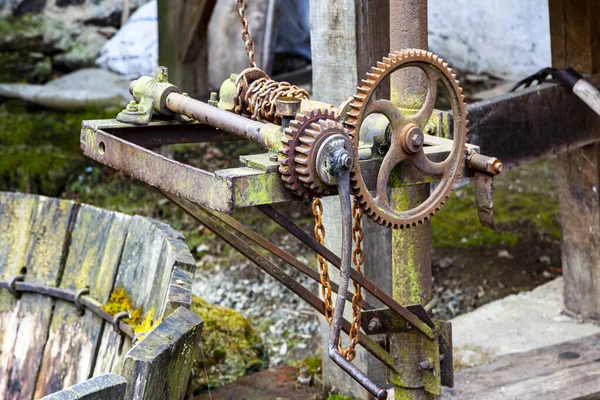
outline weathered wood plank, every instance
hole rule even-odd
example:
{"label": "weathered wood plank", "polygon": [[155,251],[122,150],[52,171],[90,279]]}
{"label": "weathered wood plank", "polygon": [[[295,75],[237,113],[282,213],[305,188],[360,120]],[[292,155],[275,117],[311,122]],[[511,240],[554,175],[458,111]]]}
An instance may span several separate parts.
{"label": "weathered wood plank", "polygon": [[123,369],[123,376],[131,382],[126,394],[126,399],[169,400],[178,400],[184,397],[189,379],[194,357],[193,353],[200,336],[203,324],[203,320],[185,308],[181,307],[163,320],[160,325],[129,351],[125,359]]}
{"label": "weathered wood plank", "polygon": [[[189,251],[185,254],[183,247],[182,236],[167,225],[144,217],[132,217],[113,288],[123,287],[131,299],[134,307],[143,307],[143,317],[151,313],[154,326],[161,321],[164,307],[174,265],[178,265],[182,269],[189,269],[195,267],[195,263]],[[120,367],[127,352],[131,347],[131,341],[127,338],[123,338],[111,328],[107,327],[103,332],[94,370],[94,375],[110,372],[120,372]],[[121,343],[118,347],[113,343]]]}
{"label": "weathered wood plank", "polygon": [[[0,266],[3,280],[17,273],[24,273],[26,282],[45,284],[55,286],[59,284],[64,263],[64,257],[68,244],[70,224],[76,213],[76,207],[73,202],[37,196],[9,193],[0,193],[0,226],[4,227],[0,235]],[[0,397],[7,399],[29,399],[33,397],[36,379],[48,333],[53,305],[53,299],[31,294],[24,294],[17,303],[7,297],[9,293],[0,293],[2,306],[0,332],[1,347],[0,360]]]}
{"label": "weathered wood plank", "polygon": [[[358,83],[376,62],[389,53],[389,1],[345,0],[328,1],[311,1],[311,39],[313,74],[313,98],[338,105],[356,93]],[[387,249],[391,251],[391,231],[364,219],[365,239],[364,249],[366,254],[363,269],[368,278],[372,279],[391,295],[391,282],[390,275],[391,265],[390,252],[381,251]],[[326,385],[334,386],[359,399],[366,399],[370,397],[363,388],[326,357],[323,360],[323,374]],[[326,247],[333,249],[341,249],[341,240],[339,233],[339,201],[335,198],[327,198],[323,200],[324,208],[324,223],[326,231]],[[385,370],[381,363],[361,348],[357,348],[357,358],[353,362],[379,384],[385,385]],[[326,350],[329,327],[324,321],[322,328],[322,347]],[[389,98],[389,85],[378,90],[377,95],[383,98]],[[367,295],[366,300],[373,301],[373,297]]]}
{"label": "weathered wood plank", "polygon": [[584,338],[526,352],[504,356],[492,363],[456,372],[455,378],[456,382],[454,389],[444,389],[443,399],[480,400],[503,400],[508,399],[531,400],[537,399],[552,400],[572,400],[585,398],[596,399],[600,397],[600,341],[600,335],[593,335]]}
{"label": "weathered wood plank", "polygon": [[[86,205],[82,205],[79,211],[72,234],[72,238],[60,287],[76,291],[86,288],[90,290],[89,296],[104,304],[109,300],[128,229],[131,217],[126,215]],[[36,387],[35,398],[52,393],[86,380],[92,372],[104,322],[101,318],[90,312],[80,315],[75,305],[60,301],[56,303]]]}
{"label": "weathered wood plank", "polygon": [[[155,308],[161,319],[175,310],[178,306],[187,304],[186,308],[190,309],[191,303],[191,287],[196,264],[194,259],[184,241],[184,237],[181,233],[176,231],[168,225],[157,221],[152,221],[155,225],[162,233],[164,238],[162,247],[161,256],[158,263],[164,267],[164,272],[161,279],[154,282],[154,290],[162,295],[156,297]],[[189,290],[189,303],[184,302],[187,297],[185,292]],[[172,291],[173,299],[175,303],[171,303],[169,295]]]}
{"label": "weathered wood plank", "polygon": [[69,388],[45,397],[41,400],[122,400],[125,394],[127,383],[124,377],[114,374],[105,374],[75,385]]}

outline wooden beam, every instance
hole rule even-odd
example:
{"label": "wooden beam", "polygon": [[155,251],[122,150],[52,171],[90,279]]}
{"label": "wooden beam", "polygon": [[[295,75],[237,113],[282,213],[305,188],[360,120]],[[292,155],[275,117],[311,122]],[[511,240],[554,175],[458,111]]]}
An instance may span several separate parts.
{"label": "wooden beam", "polygon": [[[600,145],[594,144],[557,156],[557,171],[559,186],[560,214],[562,233],[562,259],[565,285],[564,294],[566,307],[586,318],[600,318],[600,252],[597,248],[600,244]],[[585,74],[592,74],[600,72],[600,25],[597,20],[600,15],[600,3],[594,0],[550,0],[549,4],[553,65],[559,68],[570,66]],[[565,131],[565,137],[570,135]]]}
{"label": "wooden beam", "polygon": [[503,400],[508,399],[531,400],[537,399],[552,400],[570,400],[597,399],[600,391],[600,335],[596,334],[579,339],[525,352],[504,356],[491,363],[455,372],[456,383],[454,389],[444,389],[442,399],[447,400]]}
{"label": "wooden beam", "polygon": [[[378,1],[358,0],[336,0],[326,1],[312,0],[310,4],[311,8],[311,37],[313,76],[313,98],[338,105],[356,93],[358,83],[376,62],[389,53],[389,4],[387,0]],[[390,271],[391,267],[391,231],[372,222],[367,218],[363,218],[365,261],[363,268],[366,275],[391,295]],[[323,361],[323,371],[324,383],[360,400],[371,398],[366,391],[335,364],[325,357]],[[324,209],[324,223],[326,231],[325,245],[334,251],[341,249],[339,200],[336,196],[323,199]],[[385,369],[379,361],[359,347],[354,363],[373,380],[382,386],[386,384]],[[323,320],[321,332],[324,354],[327,354],[327,340],[329,333],[329,326]],[[379,96],[389,97],[389,87],[378,92]],[[377,302],[368,294],[365,299],[370,302]],[[332,274],[332,278],[337,278],[337,274]],[[348,305],[345,310],[352,310]]]}
{"label": "wooden beam", "polygon": [[208,43],[207,38],[208,24],[217,0],[158,0],[159,42],[159,64],[169,68],[169,81],[193,95],[204,94],[208,93]]}

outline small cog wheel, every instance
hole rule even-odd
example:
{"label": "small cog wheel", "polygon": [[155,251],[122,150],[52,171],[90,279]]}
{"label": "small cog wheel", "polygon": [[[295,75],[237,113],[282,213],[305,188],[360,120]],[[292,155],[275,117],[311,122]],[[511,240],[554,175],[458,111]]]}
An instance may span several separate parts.
{"label": "small cog wheel", "polygon": [[284,136],[279,151],[279,171],[287,187],[299,196],[305,199],[310,199],[331,193],[332,186],[320,178],[316,166],[320,155],[319,150],[324,143],[336,135],[340,135],[344,138],[349,138],[347,130],[332,111],[326,110],[311,111],[308,115],[298,113],[295,119],[291,121],[289,127],[284,130]]}

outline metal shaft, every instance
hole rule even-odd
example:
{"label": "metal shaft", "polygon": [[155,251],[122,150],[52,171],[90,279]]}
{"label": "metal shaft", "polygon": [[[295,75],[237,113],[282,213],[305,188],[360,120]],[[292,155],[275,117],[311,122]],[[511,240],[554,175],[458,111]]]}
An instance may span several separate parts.
{"label": "metal shaft", "polygon": [[166,105],[169,110],[175,113],[183,115],[235,135],[254,141],[267,148],[272,148],[279,143],[276,137],[280,130],[279,126],[273,124],[258,122],[224,110],[219,109],[219,108],[178,93],[169,93],[166,99]]}

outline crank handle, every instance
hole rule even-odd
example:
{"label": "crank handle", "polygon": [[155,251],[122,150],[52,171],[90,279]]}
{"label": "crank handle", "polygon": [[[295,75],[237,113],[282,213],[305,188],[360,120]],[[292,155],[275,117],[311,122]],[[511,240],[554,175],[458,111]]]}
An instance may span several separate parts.
{"label": "crank handle", "polygon": [[350,172],[344,161],[350,154],[342,154],[343,150],[335,157],[342,161],[340,167],[331,170],[337,182],[338,192],[341,205],[342,225],[342,254],[340,268],[340,280],[338,288],[338,295],[334,312],[328,346],[328,350],[329,356],[334,362],[374,396],[379,400],[383,400],[387,399],[387,390],[380,388],[355,366],[343,357],[338,351],[338,347],[342,326],[345,303],[350,274],[350,268],[352,248],[352,211],[350,191]]}

